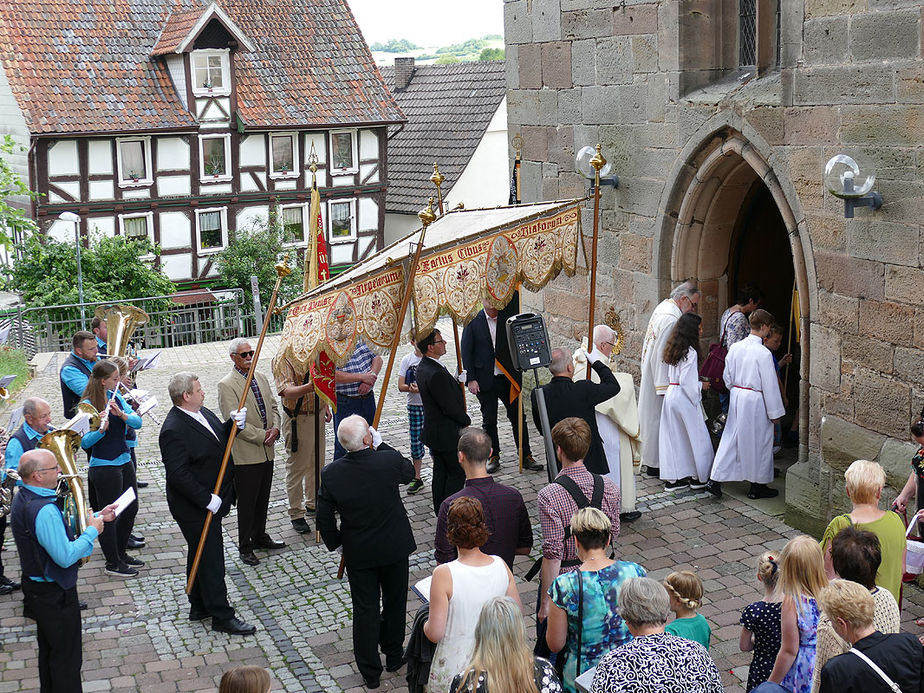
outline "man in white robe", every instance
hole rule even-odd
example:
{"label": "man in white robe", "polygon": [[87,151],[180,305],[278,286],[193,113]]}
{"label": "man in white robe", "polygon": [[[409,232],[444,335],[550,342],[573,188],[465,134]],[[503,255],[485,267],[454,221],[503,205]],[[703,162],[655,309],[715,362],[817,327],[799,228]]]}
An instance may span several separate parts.
{"label": "man in white robe", "polygon": [[[635,386],[631,374],[618,372],[613,367],[613,351],[617,335],[609,326],[601,324],[594,327],[594,345],[606,358],[620,386],[620,392],[615,396],[595,406],[595,418],[609,468],[608,476],[620,490],[621,498],[620,520],[632,523],[642,515],[636,508],[636,489],[635,468],[640,458],[640,441],[638,411],[635,394]],[[586,378],[587,363],[583,349],[588,346],[584,337],[581,348],[573,353],[574,374],[573,379],[578,380]],[[594,382],[599,382],[599,377],[591,370],[591,377]]]}
{"label": "man in white robe", "polygon": [[641,377],[638,402],[641,438],[641,460],[649,476],[659,476],[659,432],[662,403],[669,384],[666,364],[663,359],[664,349],[676,322],[683,313],[695,311],[698,305],[700,294],[694,282],[690,281],[681,284],[672,291],[670,297],[661,302],[655,309],[648,323],[641,355]]}
{"label": "man in white robe", "polygon": [[725,361],[724,380],[730,392],[730,404],[727,422],[717,451],[708,488],[717,498],[722,495],[720,481],[751,481],[748,497],[752,499],[776,497],[779,491],[766,486],[774,478],[773,455],[773,423],[784,415],[785,410],[771,353],[763,344],[763,338],[767,336],[774,321],[773,315],[759,308],[750,314],[750,335],[730,347]]}

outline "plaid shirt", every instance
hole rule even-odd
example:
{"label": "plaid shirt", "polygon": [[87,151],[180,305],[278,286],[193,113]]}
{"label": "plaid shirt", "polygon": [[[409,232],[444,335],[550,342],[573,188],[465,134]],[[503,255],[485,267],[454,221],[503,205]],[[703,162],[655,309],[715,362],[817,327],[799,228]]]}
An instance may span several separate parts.
{"label": "plaid shirt", "polygon": [[[568,491],[562,486],[556,483],[551,483],[540,490],[537,496],[543,538],[542,551],[543,557],[552,560],[568,561],[577,559],[576,543],[572,537],[564,544],[564,532],[578,508]],[[620,530],[619,510],[620,506],[619,489],[604,475],[604,490],[601,510],[611,521],[611,541],[614,545]],[[559,475],[567,475],[573,480],[588,499],[592,498],[594,481],[592,473],[581,463],[570,467],[563,468]],[[574,567],[561,567],[560,574],[567,572]]]}
{"label": "plaid shirt", "polygon": [[[344,366],[337,368],[338,371],[349,373],[358,374],[366,373],[371,371],[371,365],[375,355],[367,345],[363,341],[358,341],[350,358]],[[360,382],[354,382],[352,383],[337,383],[335,388],[337,396],[359,397],[359,392]]]}
{"label": "plaid shirt", "polygon": [[[257,402],[259,413],[260,413],[264,429],[266,429],[267,423],[266,406],[255,377],[250,380],[250,388]],[[234,365],[235,370],[246,379],[248,371],[241,369]]]}

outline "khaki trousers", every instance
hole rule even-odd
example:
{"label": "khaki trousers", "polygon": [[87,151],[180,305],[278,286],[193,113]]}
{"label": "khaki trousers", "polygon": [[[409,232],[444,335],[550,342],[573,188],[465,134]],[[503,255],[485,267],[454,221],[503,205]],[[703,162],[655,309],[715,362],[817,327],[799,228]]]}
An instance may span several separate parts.
{"label": "khaki trousers", "polygon": [[[317,434],[316,415],[302,413],[296,417],[298,448],[296,453],[291,452],[292,419],[286,415],[283,416],[283,426],[282,430],[288,455],[286,462],[286,485],[290,520],[304,518],[306,511],[315,509],[315,445]],[[324,465],[325,455],[325,444],[324,429],[322,428],[320,440],[320,464]]]}

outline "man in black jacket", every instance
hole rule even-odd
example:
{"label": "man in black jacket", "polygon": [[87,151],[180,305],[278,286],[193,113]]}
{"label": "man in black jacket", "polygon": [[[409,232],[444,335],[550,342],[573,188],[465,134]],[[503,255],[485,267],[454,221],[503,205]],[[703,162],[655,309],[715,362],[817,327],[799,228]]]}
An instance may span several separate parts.
{"label": "man in black jacket", "polygon": [[[487,304],[464,329],[461,339],[460,349],[466,376],[466,388],[479,399],[483,428],[491,438],[492,451],[487,468],[488,473],[494,474],[500,467],[500,446],[498,432],[498,398],[503,403],[513,431],[515,443],[519,449],[519,399],[522,383],[522,375],[514,367],[507,342],[506,319],[516,314],[519,303],[518,293],[514,293],[512,299],[502,311]],[[540,471],[545,467],[535,461],[531,453],[528,432],[524,427],[523,448],[524,468],[533,471]]]}
{"label": "man in black jacket", "polygon": [[446,343],[438,329],[416,342],[423,357],[417,368],[416,378],[424,409],[424,422],[422,440],[429,447],[433,461],[433,471],[432,490],[434,514],[438,515],[442,500],[463,488],[465,475],[457,460],[457,447],[461,429],[470,425],[471,421],[466,411],[464,395],[458,382],[438,360],[446,351]]}
{"label": "man in black jacket", "polygon": [[[359,415],[351,415],[342,420],[336,434],[347,454],[324,468],[317,500],[316,523],[326,546],[332,551],[341,546],[350,587],[353,607],[353,647],[357,665],[367,687],[377,689],[383,667],[379,654],[379,647],[386,658],[385,668],[392,673],[402,666],[408,584],[408,556],[417,548],[398,486],[409,483],[415,476],[412,463],[391,447],[381,442],[381,436]],[[340,527],[336,523],[335,512],[340,515]]]}
{"label": "man in black jacket", "polygon": [[219,496],[213,493],[232,424],[243,428],[246,417],[246,408],[231,412],[231,418],[223,424],[213,412],[203,406],[204,392],[197,376],[188,372],[179,372],[170,379],[168,391],[174,406],[166,416],[159,435],[159,444],[166,471],[166,497],[171,514],[177,522],[188,545],[186,574],[188,579],[207,513],[213,514],[193,588],[188,596],[190,603],[189,620],[198,621],[212,616],[212,630],[238,635],[252,635],[257,628],[237,618],[227,599],[224,556],[220,520],[227,515],[234,500],[233,482],[233,462],[229,460]]}
{"label": "man in black jacket", "polygon": [[[596,424],[595,406],[619,393],[620,387],[614,375],[606,365],[601,353],[595,348],[586,358],[600,378],[599,384],[586,379],[573,382],[574,367],[571,356],[565,349],[552,349],[549,367],[553,377],[550,382],[541,388],[544,394],[550,429],[558,422],[569,417],[579,417],[587,423],[591,430],[590,448],[584,459],[584,466],[591,472],[602,475],[609,471],[602,443]],[[533,390],[531,397],[534,422],[540,433],[545,434],[540,421],[536,390]]]}

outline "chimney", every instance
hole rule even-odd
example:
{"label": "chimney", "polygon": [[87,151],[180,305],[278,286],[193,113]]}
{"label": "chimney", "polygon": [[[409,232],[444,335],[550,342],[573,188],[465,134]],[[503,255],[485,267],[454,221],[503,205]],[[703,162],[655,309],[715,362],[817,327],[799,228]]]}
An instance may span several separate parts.
{"label": "chimney", "polygon": [[415,69],[415,57],[396,57],[394,61],[394,87],[396,91],[401,91],[407,88],[413,76]]}

